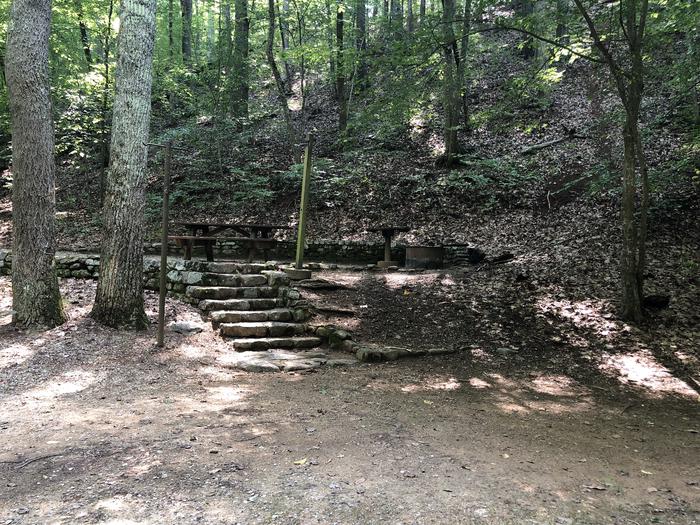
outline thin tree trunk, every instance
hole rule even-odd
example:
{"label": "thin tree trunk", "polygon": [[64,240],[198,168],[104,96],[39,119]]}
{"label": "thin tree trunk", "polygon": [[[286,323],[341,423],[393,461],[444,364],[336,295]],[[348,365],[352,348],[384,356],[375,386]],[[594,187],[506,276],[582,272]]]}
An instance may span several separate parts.
{"label": "thin tree trunk", "polygon": [[336,70],[337,75],[336,80],[336,91],[339,108],[339,132],[344,132],[347,126],[348,110],[348,103],[346,89],[346,82],[344,58],[344,14],[345,6],[339,1],[336,11],[336,58],[337,61]]}
{"label": "thin tree trunk", "polygon": [[174,17],[174,0],[168,0],[168,55],[171,60],[174,56],[174,37],[173,33]]}
{"label": "thin tree trunk", "polygon": [[419,9],[419,16],[420,26],[424,26],[426,22],[426,0],[420,0]]}
{"label": "thin tree trunk", "polygon": [[101,323],[111,326],[128,326],[145,329],[148,322],[144,311],[143,288],[143,251],[147,148],[150,120],[152,73],[152,60],[154,45],[156,0],[122,0],[120,12],[121,27],[119,36],[110,167],[108,172],[106,197],[103,220],[104,224],[100,273],[92,316]]}
{"label": "thin tree trunk", "polygon": [[10,22],[6,48],[6,74],[11,120],[12,141],[13,259],[12,269],[13,321],[19,326],[57,326],[65,321],[54,263],[56,242],[55,223],[55,182],[54,135],[49,86],[49,41],[51,14],[51,0],[13,0],[10,13]]}
{"label": "thin tree trunk", "polygon": [[282,48],[283,52],[283,62],[285,73],[285,82],[288,90],[291,90],[293,73],[286,55],[290,48],[288,19],[289,15],[289,0],[283,0],[283,6],[282,10],[279,14],[279,24]]}
{"label": "thin tree trunk", "polygon": [[182,20],[182,31],[181,38],[183,59],[185,63],[190,63],[192,56],[192,0],[180,0]]}
{"label": "thin tree trunk", "polygon": [[[573,0],[587,25],[595,46],[608,66],[617,87],[619,97],[625,109],[626,117],[623,130],[624,152],[622,208],[622,223],[623,237],[621,261],[622,287],[622,317],[629,321],[638,322],[642,320],[643,282],[646,257],[647,215],[650,198],[646,164],[639,132],[639,118],[644,86],[644,71],[642,57],[642,52],[648,7],[648,0],[630,0],[620,6],[619,19],[628,48],[629,69],[623,70],[624,61],[620,62],[614,57],[581,0]],[[637,166],[642,174],[642,204],[637,210]]]}
{"label": "thin tree trunk", "polygon": [[326,25],[326,34],[328,42],[329,54],[329,71],[331,83],[334,91],[334,94],[337,98],[336,69],[336,59],[334,51],[335,47],[333,26],[336,22],[335,17],[333,17],[330,0],[325,0],[326,11],[328,23]]}
{"label": "thin tree trunk", "polygon": [[268,64],[273,74],[278,92],[278,96],[285,120],[290,145],[294,145],[294,134],[291,114],[286,97],[286,91],[285,86],[274,56],[275,15],[275,0],[268,0],[268,31],[267,38],[266,53]]}
{"label": "thin tree trunk", "polygon": [[464,0],[463,22],[458,75],[462,90],[461,94],[463,123],[465,132],[469,133],[470,129],[469,120],[469,92],[468,65],[469,35],[471,28],[471,6],[472,0]]}
{"label": "thin tree trunk", "polygon": [[232,80],[231,101],[231,113],[234,118],[248,118],[249,107],[248,103],[249,95],[249,42],[250,22],[248,14],[248,0],[235,0],[235,24],[234,45],[232,65],[230,75]]}
{"label": "thin tree trunk", "polygon": [[207,60],[210,65],[214,62],[215,52],[214,39],[215,41],[215,30],[214,13],[213,9],[207,10],[207,22],[206,45],[206,50]]}
{"label": "thin tree trunk", "polygon": [[556,4],[557,8],[556,17],[557,17],[556,36],[558,41],[564,42],[564,38],[568,30],[567,25],[567,21],[569,14],[569,0],[557,0]]}
{"label": "thin tree trunk", "polygon": [[624,145],[622,213],[623,227],[623,242],[621,262],[622,266],[623,318],[637,322],[642,318],[638,260],[639,232],[637,221],[635,217],[636,207],[636,143],[634,129],[634,116],[628,114],[623,133]]}
{"label": "thin tree trunk", "polygon": [[90,65],[92,64],[92,56],[87,27],[85,23],[81,0],[77,0],[77,12],[79,25],[80,37],[83,50],[86,60],[87,64]]}
{"label": "thin tree trunk", "polygon": [[453,26],[455,17],[455,0],[443,0],[443,44],[444,66],[443,100],[445,117],[444,126],[444,141],[445,145],[444,162],[448,167],[453,165],[459,152],[458,137],[457,137],[461,88],[457,69],[458,55],[457,43],[455,38]]}
{"label": "thin tree trunk", "polygon": [[220,36],[222,43],[223,41],[221,62],[226,71],[227,76],[232,74],[230,70],[233,50],[232,29],[231,7],[230,0],[226,0],[222,5],[223,13],[223,18],[224,20],[222,33]]}
{"label": "thin tree trunk", "polygon": [[413,9],[413,0],[407,0],[407,31],[409,34],[414,32],[415,25]]}
{"label": "thin tree trunk", "polygon": [[100,198],[100,205],[104,205],[104,200],[106,188],[106,172],[109,162],[109,134],[107,122],[109,114],[108,107],[110,79],[110,66],[111,36],[111,28],[114,3],[110,0],[109,6],[107,23],[104,36],[104,78],[102,94],[100,134],[101,143],[100,152],[100,184],[99,188]]}
{"label": "thin tree trunk", "polygon": [[359,89],[364,89],[368,71],[366,58],[367,40],[366,7],[366,0],[357,0],[356,7],[357,22],[356,39],[356,47],[358,58],[357,82]]}

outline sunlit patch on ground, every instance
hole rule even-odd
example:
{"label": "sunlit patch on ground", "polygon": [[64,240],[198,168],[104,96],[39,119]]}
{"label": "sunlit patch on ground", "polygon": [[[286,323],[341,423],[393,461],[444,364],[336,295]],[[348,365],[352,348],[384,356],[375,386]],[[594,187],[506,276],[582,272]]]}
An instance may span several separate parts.
{"label": "sunlit patch on ground", "polygon": [[93,372],[81,370],[74,370],[63,374],[57,378],[53,378],[41,385],[28,391],[25,395],[28,397],[43,400],[54,399],[66,395],[76,393],[82,391],[97,382],[98,376]]}
{"label": "sunlit patch on ground", "polygon": [[674,394],[698,398],[700,395],[684,381],[673,376],[669,370],[657,361],[648,350],[641,350],[636,352],[613,355],[604,354],[599,369],[605,373],[614,376],[622,383],[643,388],[654,394]]}
{"label": "sunlit patch on ground", "polygon": [[[399,289],[416,284],[425,285],[429,285],[436,282],[440,278],[440,274],[434,273],[427,273],[415,275],[416,274],[395,273],[391,273],[384,276],[384,282],[387,287],[391,289]],[[411,292],[407,290],[409,294]]]}
{"label": "sunlit patch on ground", "polygon": [[491,388],[491,384],[487,382],[482,379],[475,377],[473,377],[469,379],[469,384],[472,388],[480,390]]}
{"label": "sunlit patch on ground", "polygon": [[0,369],[6,368],[11,366],[20,364],[30,358],[34,354],[34,350],[23,344],[13,344],[8,346],[0,345]]}
{"label": "sunlit patch on ground", "polygon": [[612,315],[610,306],[604,301],[572,301],[545,296],[540,299],[536,304],[537,309],[544,314],[551,315],[570,322],[576,327],[592,330],[601,338],[608,339],[612,337],[623,328],[620,324],[610,319]]}
{"label": "sunlit patch on ground", "polygon": [[591,392],[582,386],[570,377],[562,375],[543,375],[532,380],[532,389],[537,392],[555,396],[563,396],[567,397],[580,396]]}
{"label": "sunlit patch on ground", "polygon": [[452,391],[460,389],[462,386],[459,380],[453,377],[435,377],[433,378],[428,378],[421,382],[408,385],[401,388],[401,391],[409,393],[424,391]]}

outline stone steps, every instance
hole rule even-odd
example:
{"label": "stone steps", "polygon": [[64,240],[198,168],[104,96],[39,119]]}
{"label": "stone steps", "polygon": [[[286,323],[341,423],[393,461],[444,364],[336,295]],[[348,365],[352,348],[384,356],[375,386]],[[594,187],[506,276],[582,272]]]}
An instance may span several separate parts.
{"label": "stone steps", "polygon": [[259,322],[269,321],[288,322],[294,320],[294,310],[287,308],[276,308],[268,310],[214,311],[210,314],[211,320],[215,327],[222,323]]}
{"label": "stone steps", "polygon": [[274,349],[304,349],[313,348],[321,345],[321,338],[307,336],[305,337],[299,336],[297,337],[274,337],[252,338],[238,338],[230,340],[233,346],[236,351],[242,351],[253,350],[258,351]]}
{"label": "stone steps", "polygon": [[235,337],[240,338],[244,337],[265,338],[278,338],[301,335],[305,334],[305,327],[303,324],[282,322],[267,321],[263,322],[249,322],[227,323],[221,324],[219,329],[222,336]]}
{"label": "stone steps", "polygon": [[[290,280],[286,274],[267,264],[224,262],[211,262],[202,267],[199,281],[191,281],[184,292],[190,301],[197,303],[200,309],[208,314],[213,326],[231,345],[236,352],[255,351],[284,351],[298,353],[322,345],[321,337],[307,336],[304,322],[308,317],[308,310],[294,305],[300,298],[299,293],[289,288]],[[301,366],[309,368],[309,363],[296,362],[288,365],[268,367],[286,370]]]}
{"label": "stone steps", "polygon": [[241,298],[249,299],[264,298],[278,298],[282,289],[276,287],[262,286],[231,287],[223,286],[189,286],[186,290],[186,295],[193,298],[200,299],[210,299],[221,300]]}
{"label": "stone steps", "polygon": [[244,310],[263,310],[272,309],[284,306],[284,300],[272,298],[260,298],[256,299],[228,299],[224,300],[206,299],[199,302],[199,308],[205,312],[209,312],[219,310],[224,310],[228,311],[233,310],[237,311]]}

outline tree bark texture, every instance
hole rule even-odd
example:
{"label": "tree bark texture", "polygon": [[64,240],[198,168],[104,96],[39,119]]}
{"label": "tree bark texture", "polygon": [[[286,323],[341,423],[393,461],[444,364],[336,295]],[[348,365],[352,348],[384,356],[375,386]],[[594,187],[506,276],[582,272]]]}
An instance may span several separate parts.
{"label": "tree bark texture", "polygon": [[182,52],[183,60],[187,63],[191,61],[192,55],[192,0],[180,0],[181,5],[182,27],[181,37],[182,47]]}
{"label": "tree bark texture", "polygon": [[51,0],[14,0],[11,5],[10,20],[6,48],[6,77],[11,117],[13,181],[13,262],[12,266],[13,320],[19,326],[57,326],[65,321],[54,263],[55,247],[55,182],[54,137],[49,84],[49,42],[51,11]]}
{"label": "tree bark texture", "polygon": [[[639,119],[644,87],[643,44],[649,5],[648,0],[628,0],[620,5],[619,19],[627,46],[627,58],[622,60],[614,57],[605,40],[600,34],[594,21],[580,0],[574,0],[577,8],[588,26],[593,42],[609,69],[617,88],[619,97],[625,109],[625,122],[622,132],[624,145],[622,211],[622,252],[621,256],[622,306],[622,317],[627,321],[640,322],[643,318],[643,279],[646,262],[646,244],[650,195],[646,161],[639,129]],[[639,168],[641,182],[641,204],[637,204],[638,183],[637,172]]]}
{"label": "tree bark texture", "polygon": [[100,273],[92,316],[101,323],[111,326],[128,326],[145,329],[147,322],[143,302],[143,249],[147,148],[150,120],[152,73],[152,60],[154,45],[156,0],[122,0],[120,16],[121,27],[118,39],[118,53],[112,133],[110,166],[108,172],[103,221],[104,225]]}
{"label": "tree bark texture", "polygon": [[285,120],[288,137],[290,144],[294,144],[294,134],[291,114],[286,96],[286,89],[274,55],[275,18],[276,18],[275,0],[268,0],[268,28],[266,52],[268,64],[273,74],[277,88],[278,96]]}
{"label": "tree bark texture", "polygon": [[367,45],[366,0],[357,0],[356,5],[356,20],[357,24],[356,33],[356,48],[358,56],[357,81],[360,88],[364,88],[367,79],[368,69],[366,57]]}
{"label": "tree bark texture", "polygon": [[445,116],[444,129],[444,137],[445,149],[444,158],[446,166],[450,166],[455,162],[455,157],[459,152],[457,133],[459,125],[460,103],[461,88],[457,69],[458,57],[458,49],[453,27],[455,16],[455,0],[443,0],[443,47],[444,63],[443,100]]}
{"label": "tree bark texture", "polygon": [[231,113],[234,118],[248,118],[249,82],[249,35],[250,25],[248,13],[248,0],[235,0],[235,23],[234,48],[230,74],[232,82],[231,87]]}
{"label": "tree bark texture", "polygon": [[343,3],[339,2],[336,7],[336,63],[336,91],[339,108],[339,132],[344,132],[347,126],[348,112],[348,99],[347,95],[344,56],[344,15],[345,7]]}

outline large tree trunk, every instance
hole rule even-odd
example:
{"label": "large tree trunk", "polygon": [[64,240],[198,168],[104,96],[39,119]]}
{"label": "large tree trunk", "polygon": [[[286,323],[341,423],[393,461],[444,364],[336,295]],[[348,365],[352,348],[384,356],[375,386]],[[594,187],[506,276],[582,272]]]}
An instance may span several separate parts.
{"label": "large tree trunk", "polygon": [[110,167],[108,171],[100,273],[92,316],[100,322],[110,326],[130,326],[144,329],[147,325],[143,299],[143,250],[147,149],[150,119],[153,50],[154,46],[156,0],[122,0],[120,17],[121,27],[118,42],[118,59],[116,73],[116,90],[114,102]]}
{"label": "large tree trunk", "polygon": [[248,13],[248,0],[235,0],[235,31],[233,56],[230,73],[232,81],[231,96],[231,113],[234,118],[248,118],[249,82],[249,35],[250,25]]}
{"label": "large tree trunk", "polygon": [[191,61],[192,55],[192,0],[180,0],[181,5],[182,25],[181,39],[182,41],[182,52],[183,60],[187,63]]}
{"label": "large tree trunk", "polygon": [[453,165],[459,152],[457,133],[459,125],[460,103],[461,88],[457,69],[458,51],[453,26],[455,18],[455,0],[443,0],[443,44],[444,66],[443,99],[445,117],[444,126],[444,141],[445,145],[444,162],[447,167]]}
{"label": "large tree trunk", "polygon": [[10,22],[6,48],[6,78],[12,124],[13,222],[13,252],[12,279],[14,322],[22,326],[56,326],[65,321],[54,263],[55,247],[55,185],[54,136],[49,87],[49,42],[51,11],[51,0],[12,0]]}

